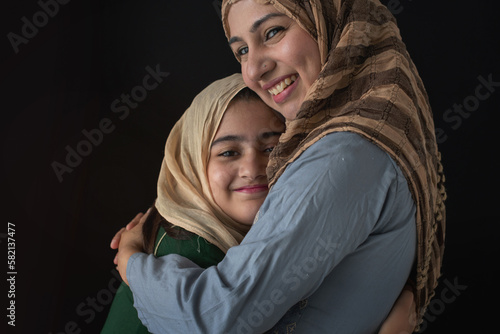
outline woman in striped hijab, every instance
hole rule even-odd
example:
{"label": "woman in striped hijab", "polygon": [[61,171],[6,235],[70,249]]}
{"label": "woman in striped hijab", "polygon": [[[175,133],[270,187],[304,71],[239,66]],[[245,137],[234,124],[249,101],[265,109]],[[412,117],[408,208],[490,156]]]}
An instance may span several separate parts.
{"label": "woman in striped hijab", "polygon": [[[225,32],[238,60],[242,63],[242,70],[248,86],[255,90],[268,105],[284,113],[288,120],[287,129],[273,153],[268,169],[268,175],[272,183],[276,181],[290,163],[296,160],[305,150],[327,134],[340,131],[348,131],[358,133],[387,152],[403,172],[409,184],[412,195],[417,207],[416,218],[418,247],[415,271],[411,278],[415,288],[418,317],[421,320],[439,278],[444,245],[445,217],[444,201],[446,196],[443,184],[444,178],[435,136],[432,114],[424,86],[402,40],[394,18],[389,11],[376,0],[316,0],[304,1],[282,0],[253,0],[258,4],[273,6],[276,12],[285,15],[306,31],[318,45],[321,69],[316,78],[313,66],[305,69],[315,80],[310,86],[303,80],[304,98],[289,111],[287,107],[265,83],[271,81],[266,62],[272,63],[273,55],[266,54],[259,49],[252,55],[251,41],[236,41],[232,33],[229,14],[231,7],[240,0],[226,0],[222,9]],[[269,49],[275,47],[271,38],[261,44],[267,43]],[[262,57],[254,62],[249,65],[248,57]],[[255,71],[251,66],[262,66],[262,71]]]}

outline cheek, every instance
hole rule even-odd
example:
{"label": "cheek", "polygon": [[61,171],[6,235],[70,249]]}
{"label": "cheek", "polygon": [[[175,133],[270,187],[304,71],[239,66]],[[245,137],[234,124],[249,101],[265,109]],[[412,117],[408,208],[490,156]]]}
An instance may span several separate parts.
{"label": "cheek", "polygon": [[209,184],[213,195],[215,199],[223,195],[230,183],[230,175],[224,166],[222,166],[215,164],[210,164],[207,171]]}
{"label": "cheek", "polygon": [[294,42],[287,45],[287,52],[290,57],[288,58],[293,67],[294,66],[306,83],[311,84],[316,80],[319,75],[321,68],[321,62],[318,45],[310,36],[301,34]]}
{"label": "cheek", "polygon": [[321,59],[318,47],[316,43],[309,38],[309,44],[308,48],[313,51],[303,56],[306,62],[305,66],[307,66],[308,78],[311,84],[318,79],[322,67],[321,63]]}

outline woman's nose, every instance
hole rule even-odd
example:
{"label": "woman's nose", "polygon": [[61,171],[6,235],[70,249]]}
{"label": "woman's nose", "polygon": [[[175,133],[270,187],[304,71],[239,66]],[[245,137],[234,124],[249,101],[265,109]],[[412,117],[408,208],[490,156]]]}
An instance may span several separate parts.
{"label": "woman's nose", "polygon": [[257,50],[250,51],[246,63],[246,76],[251,80],[255,82],[262,80],[263,76],[274,68],[273,62],[271,60],[264,52],[265,51]]}

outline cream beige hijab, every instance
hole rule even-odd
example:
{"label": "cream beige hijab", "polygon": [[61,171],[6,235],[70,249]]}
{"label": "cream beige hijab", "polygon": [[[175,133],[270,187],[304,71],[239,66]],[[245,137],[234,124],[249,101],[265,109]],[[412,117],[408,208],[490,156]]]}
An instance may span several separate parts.
{"label": "cream beige hijab", "polygon": [[[420,322],[433,294],[440,272],[444,246],[445,218],[445,201],[444,177],[435,137],[432,113],[423,84],[401,38],[395,19],[386,7],[376,0],[254,0],[258,2],[270,4],[293,20],[310,34],[318,43],[323,66],[321,73],[311,88],[295,119],[288,122],[286,131],[273,151],[268,168],[268,174],[271,185],[295,159],[310,146],[329,133],[340,131],[348,131],[360,134],[387,152],[398,164],[405,175],[417,207],[416,221],[418,246],[415,273],[411,278],[416,285],[416,302]],[[224,0],[222,7],[223,25],[228,39],[230,34],[227,18],[231,5],[240,0]]]}
{"label": "cream beige hijab", "polygon": [[168,137],[165,148],[165,154],[162,164],[157,186],[157,197],[155,205],[160,214],[170,223],[179,226],[204,238],[225,252],[231,247],[239,244],[242,240],[249,227],[235,221],[223,212],[214,200],[209,185],[207,174],[207,166],[210,155],[210,147],[223,116],[230,102],[245,85],[240,74],[235,74],[226,78],[214,82],[196,96],[191,105],[172,129]]}

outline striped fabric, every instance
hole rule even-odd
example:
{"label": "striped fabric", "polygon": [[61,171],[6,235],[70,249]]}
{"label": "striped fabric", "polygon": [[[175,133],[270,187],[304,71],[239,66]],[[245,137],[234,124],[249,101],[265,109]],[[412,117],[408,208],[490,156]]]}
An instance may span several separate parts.
{"label": "striped fabric", "polygon": [[[401,38],[395,19],[388,9],[377,0],[254,0],[268,3],[294,20],[312,36],[318,43],[324,68],[311,88],[296,118],[288,122],[286,133],[281,137],[279,145],[274,149],[268,169],[268,174],[273,185],[289,164],[299,157],[301,153],[324,136],[332,132],[347,131],[358,133],[384,150],[397,162],[408,180],[417,208],[418,251],[415,272],[411,280],[415,285],[419,324],[434,292],[440,272],[444,247],[445,221],[445,201],[444,176],[434,132],[433,117],[425,88]],[[225,0],[222,7],[223,23],[227,34],[227,16],[231,4],[239,0]]]}

